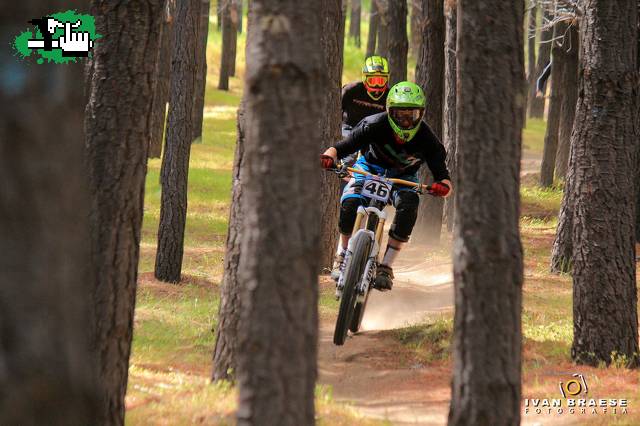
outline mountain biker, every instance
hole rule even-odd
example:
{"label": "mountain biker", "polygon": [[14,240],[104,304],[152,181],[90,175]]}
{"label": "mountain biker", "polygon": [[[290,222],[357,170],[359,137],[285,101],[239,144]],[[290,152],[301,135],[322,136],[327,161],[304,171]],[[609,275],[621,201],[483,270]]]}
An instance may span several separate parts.
{"label": "mountain biker", "polygon": [[[366,58],[362,70],[362,78],[360,82],[354,82],[343,86],[342,91],[341,105],[342,111],[342,137],[346,138],[353,128],[365,117],[385,111],[388,91],[389,68],[387,58],[375,55]],[[350,165],[354,164],[358,156],[357,152],[352,154],[343,160],[345,164]],[[344,182],[342,182],[341,190],[344,190]]]}
{"label": "mountain biker", "polygon": [[[431,186],[431,195],[446,197],[450,195],[452,187],[450,176],[445,163],[446,152],[443,146],[428,126],[422,120],[425,108],[425,97],[421,88],[416,84],[405,81],[394,85],[389,92],[386,104],[386,111],[363,119],[346,138],[326,150],[321,156],[321,165],[325,168],[334,168],[337,160],[360,150],[365,151],[355,164],[354,168],[373,173],[418,182],[417,173],[421,165],[426,162],[434,177],[435,182]],[[390,228],[388,243],[382,261],[378,266],[373,286],[380,290],[391,290],[393,282],[393,274],[392,265],[403,245],[408,241],[416,220],[419,198],[414,189],[394,186],[390,199],[396,209],[396,215]],[[364,182],[364,175],[355,174],[344,189],[341,201],[339,228],[341,236],[332,271],[332,276],[335,280],[339,277],[354,223],[358,206],[367,205],[368,201],[361,193]]]}
{"label": "mountain biker", "polygon": [[354,127],[365,117],[385,111],[388,91],[388,83],[389,73],[388,62],[384,57],[378,56],[371,56],[366,58],[362,71],[362,81],[350,83],[346,85],[342,88],[342,95],[343,129],[350,129]]}

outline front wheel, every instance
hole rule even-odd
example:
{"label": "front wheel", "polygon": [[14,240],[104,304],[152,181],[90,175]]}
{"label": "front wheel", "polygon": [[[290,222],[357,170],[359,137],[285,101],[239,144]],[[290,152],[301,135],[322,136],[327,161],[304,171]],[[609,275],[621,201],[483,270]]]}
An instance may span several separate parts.
{"label": "front wheel", "polygon": [[368,300],[370,291],[368,289],[363,300],[364,301],[356,303],[354,310],[354,313],[348,329],[354,333],[358,332],[361,326],[362,321]]}
{"label": "front wheel", "polygon": [[363,274],[370,252],[373,240],[369,233],[363,232],[359,232],[354,236],[353,247],[353,251],[344,270],[344,284],[339,311],[334,333],[334,344],[339,345],[343,345],[347,335],[348,328],[352,323],[356,306],[357,296],[357,285]]}

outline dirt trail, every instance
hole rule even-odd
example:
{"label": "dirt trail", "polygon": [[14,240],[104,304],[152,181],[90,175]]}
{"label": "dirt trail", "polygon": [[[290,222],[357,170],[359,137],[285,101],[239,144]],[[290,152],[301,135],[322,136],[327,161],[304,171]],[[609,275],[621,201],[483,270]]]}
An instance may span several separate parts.
{"label": "dirt trail", "polygon": [[[419,364],[399,359],[405,351],[383,331],[421,322],[430,316],[451,310],[453,303],[453,282],[450,262],[430,265],[423,259],[426,248],[414,245],[403,251],[394,268],[395,277],[393,291],[384,293],[372,291],[363,322],[363,331],[349,338],[342,347],[333,346],[334,317],[321,323],[321,334],[319,351],[320,383],[332,386],[334,399],[347,402],[367,417],[390,420],[394,424],[440,425],[445,423],[448,409],[448,371],[432,371]],[[439,382],[440,386],[428,386],[435,381]]]}
{"label": "dirt trail", "polygon": [[[335,347],[332,340],[335,317],[322,320],[320,331],[319,358],[319,383],[332,386],[334,399],[351,404],[365,417],[389,420],[393,425],[446,425],[450,395],[450,367],[440,366],[428,366],[402,359],[406,351],[383,330],[395,329],[420,322],[453,309],[453,282],[451,261],[428,262],[424,259],[429,248],[412,243],[403,250],[394,267],[394,286],[391,292],[381,293],[377,291],[372,291],[363,322],[362,332],[348,338],[342,347]],[[538,172],[540,165],[540,154],[523,152],[521,175]],[[534,420],[523,418],[522,424],[549,424],[539,418]]]}

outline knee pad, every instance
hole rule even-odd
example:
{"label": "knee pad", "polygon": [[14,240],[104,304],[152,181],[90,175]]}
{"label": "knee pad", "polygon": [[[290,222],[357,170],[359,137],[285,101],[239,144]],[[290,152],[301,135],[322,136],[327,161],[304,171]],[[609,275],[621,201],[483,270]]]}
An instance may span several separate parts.
{"label": "knee pad", "polygon": [[393,223],[390,228],[389,235],[390,237],[402,242],[407,242],[409,239],[417,218],[417,214],[419,203],[419,197],[414,191],[402,191],[397,194],[397,199],[395,204],[396,212]]}
{"label": "knee pad", "polygon": [[349,235],[352,233],[353,227],[355,221],[357,210],[359,206],[363,205],[363,200],[359,197],[351,197],[346,199],[342,202],[340,210],[339,223],[339,229],[341,234]]}

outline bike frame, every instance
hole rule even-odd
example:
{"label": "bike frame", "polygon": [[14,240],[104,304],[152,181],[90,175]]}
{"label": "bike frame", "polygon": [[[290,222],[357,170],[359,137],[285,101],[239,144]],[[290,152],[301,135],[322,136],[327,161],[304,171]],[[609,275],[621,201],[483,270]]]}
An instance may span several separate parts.
{"label": "bike frame", "polygon": [[[384,226],[388,216],[384,210],[386,203],[374,199],[370,199],[369,207],[359,206],[357,210],[356,217],[344,261],[347,263],[353,252],[352,244],[355,239],[354,237],[359,233],[365,233],[373,240],[372,248],[367,261],[364,272],[360,281],[357,285],[358,302],[362,302],[364,299],[372,281],[376,271],[383,235]],[[346,169],[351,175],[356,174],[365,175],[374,180],[416,188],[420,194],[424,190],[429,190],[431,186],[420,184],[415,182],[394,178],[387,178],[383,176],[377,175],[358,169],[347,167]],[[338,300],[342,295],[342,291],[344,288],[344,276],[342,273],[337,283],[336,294]],[[369,223],[374,216],[377,220],[374,231]],[[366,216],[366,222],[364,227],[362,227],[362,222]]]}

